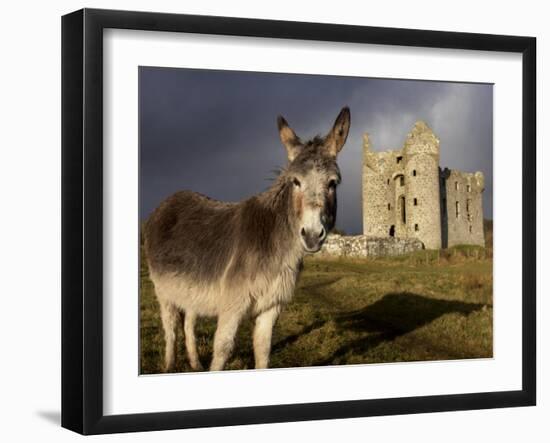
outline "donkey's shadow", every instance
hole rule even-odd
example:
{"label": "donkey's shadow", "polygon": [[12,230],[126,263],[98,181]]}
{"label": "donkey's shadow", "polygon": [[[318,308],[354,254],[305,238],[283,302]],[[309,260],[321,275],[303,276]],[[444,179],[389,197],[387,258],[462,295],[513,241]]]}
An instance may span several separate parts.
{"label": "donkey's shadow", "polygon": [[324,321],[318,321],[305,327],[298,333],[285,338],[274,346],[275,351],[291,344],[315,329],[323,327],[326,322],[331,320],[335,322],[337,329],[341,331],[353,331],[357,333],[370,333],[367,337],[362,338],[346,343],[328,357],[314,363],[314,366],[328,365],[347,354],[361,354],[385,341],[391,341],[400,336],[406,334],[427,324],[446,314],[453,313],[467,315],[482,308],[484,304],[468,303],[459,301],[436,299],[408,292],[388,293],[377,301],[361,309],[338,315]]}

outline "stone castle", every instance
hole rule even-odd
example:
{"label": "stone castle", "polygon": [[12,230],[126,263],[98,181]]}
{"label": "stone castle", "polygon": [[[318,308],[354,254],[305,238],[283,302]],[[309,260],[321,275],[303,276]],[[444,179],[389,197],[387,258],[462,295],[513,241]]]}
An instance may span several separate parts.
{"label": "stone castle", "polygon": [[480,172],[470,173],[440,168],[440,141],[426,123],[420,121],[416,123],[406,139],[401,150],[377,152],[371,150],[368,134],[364,134],[363,151],[363,177],[362,188],[363,210],[363,233],[365,237],[412,239],[420,240],[426,249],[439,249],[461,244],[485,245],[483,224],[482,193],[484,189],[484,175]]}

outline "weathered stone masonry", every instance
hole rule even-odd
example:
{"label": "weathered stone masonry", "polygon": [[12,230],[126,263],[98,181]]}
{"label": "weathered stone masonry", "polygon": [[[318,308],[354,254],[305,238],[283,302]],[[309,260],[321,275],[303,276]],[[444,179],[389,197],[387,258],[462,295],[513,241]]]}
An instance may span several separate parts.
{"label": "weathered stone masonry", "polygon": [[420,240],[416,239],[380,238],[374,238],[363,235],[349,236],[345,236],[334,234],[329,234],[321,250],[321,255],[326,255],[358,258],[371,257],[381,257],[402,255],[423,249],[423,244]]}
{"label": "weathered stone masonry", "polygon": [[438,249],[460,244],[472,244],[484,246],[482,195],[484,188],[484,177],[481,172],[469,173],[439,168],[440,141],[424,122],[417,122],[407,137],[401,150],[377,152],[371,150],[368,134],[364,135],[363,152],[363,230],[365,237],[419,239],[427,249]]}

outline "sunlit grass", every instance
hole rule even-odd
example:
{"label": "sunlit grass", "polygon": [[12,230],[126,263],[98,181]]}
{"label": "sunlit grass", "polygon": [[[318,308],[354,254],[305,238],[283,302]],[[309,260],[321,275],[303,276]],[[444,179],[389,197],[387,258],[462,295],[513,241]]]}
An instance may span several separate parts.
{"label": "sunlit grass", "polygon": [[[441,251],[421,251],[401,257],[370,260],[308,257],[293,300],[283,311],[275,328],[270,367],[276,368],[301,366],[479,358],[492,357],[492,290],[492,250],[470,246],[460,246]],[[146,268],[142,264],[140,305],[141,319],[141,373],[159,373],[162,365],[164,341],[157,303]],[[246,320],[239,330],[234,353],[227,365],[228,369],[254,368],[251,335],[252,321]],[[202,318],[197,325],[198,348],[203,366],[208,367],[211,357],[215,320]],[[190,371],[185,354],[181,329],[177,343],[178,351],[176,372]]]}

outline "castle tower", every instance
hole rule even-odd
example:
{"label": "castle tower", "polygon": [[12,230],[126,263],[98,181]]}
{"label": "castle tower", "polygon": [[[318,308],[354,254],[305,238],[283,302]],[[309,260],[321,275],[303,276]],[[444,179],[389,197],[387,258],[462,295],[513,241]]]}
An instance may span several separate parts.
{"label": "castle tower", "polygon": [[402,215],[401,220],[403,227],[403,231],[400,236],[411,238],[415,237],[421,240],[427,249],[439,249],[442,245],[439,166],[439,140],[425,122],[418,121],[408,135],[403,148],[404,160],[404,169],[403,173],[405,189],[404,194],[400,199],[399,203],[405,206],[400,208]]}

